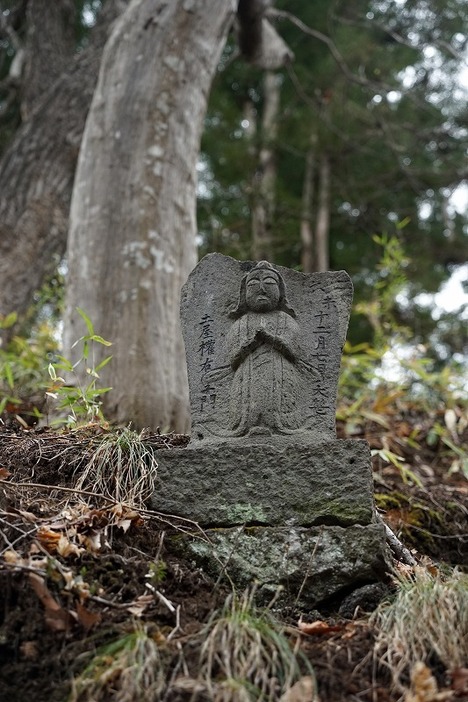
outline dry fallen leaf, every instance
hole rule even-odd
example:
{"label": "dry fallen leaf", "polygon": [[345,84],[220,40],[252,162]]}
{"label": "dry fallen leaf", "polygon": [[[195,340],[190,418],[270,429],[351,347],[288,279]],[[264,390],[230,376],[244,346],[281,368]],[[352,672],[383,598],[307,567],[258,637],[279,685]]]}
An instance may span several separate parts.
{"label": "dry fallen leaf", "polygon": [[105,545],[106,541],[104,533],[101,531],[92,531],[88,535],[78,534],[78,540],[89,552],[96,553],[100,551],[103,545]]}
{"label": "dry fallen leaf", "polygon": [[57,532],[52,530],[46,526],[41,526],[37,531],[37,538],[40,543],[51,553],[55,552],[61,535]]}
{"label": "dry fallen leaf", "polygon": [[11,549],[7,550],[3,553],[3,557],[4,561],[10,565],[20,565],[24,564],[22,557],[15,551]]}
{"label": "dry fallen leaf", "polygon": [[279,702],[319,702],[319,699],[316,693],[316,688],[314,678],[311,676],[304,676],[282,695]]}
{"label": "dry fallen leaf", "polygon": [[81,575],[77,574],[71,569],[67,569],[61,568],[61,576],[65,582],[65,590],[73,592],[79,596],[80,602],[82,602],[88,599],[90,595],[90,591],[89,584],[85,581],[83,579]]}
{"label": "dry fallen leaf", "polygon": [[130,519],[122,519],[118,521],[116,525],[117,527],[122,529],[125,534],[128,531],[132,524],[132,520]]}
{"label": "dry fallen leaf", "polygon": [[419,661],[414,664],[411,673],[411,690],[406,692],[404,702],[442,702],[452,697],[453,693],[449,691],[443,692],[438,692],[438,688],[437,683],[430,670],[423,662]]}
{"label": "dry fallen leaf", "polygon": [[303,633],[307,635],[322,635],[342,630],[343,626],[330,625],[326,622],[321,620],[317,620],[313,622],[304,622],[301,620],[299,620],[298,625],[299,630]]}
{"label": "dry fallen leaf", "polygon": [[358,630],[358,626],[355,622],[351,621],[353,622],[347,622],[345,625],[345,630],[342,636],[342,639],[348,640],[354,637],[356,634]]}
{"label": "dry fallen leaf", "polygon": [[101,622],[102,616],[98,613],[92,612],[79,602],[77,602],[76,609],[79,622],[87,632],[96,625]]}
{"label": "dry fallen leaf", "polygon": [[127,611],[137,617],[142,616],[143,612],[154,600],[153,595],[145,594],[140,596],[128,607],[127,606]]}
{"label": "dry fallen leaf", "polygon": [[44,578],[34,573],[30,573],[29,577],[32,588],[40,600],[45,609],[45,620],[47,625],[54,631],[64,631],[68,630],[73,622],[72,615],[58,603],[52,595],[47,586]]}
{"label": "dry fallen leaf", "polygon": [[85,550],[84,548],[80,548],[71,542],[66,536],[62,534],[59,539],[57,543],[57,553],[63,557],[67,557],[72,555],[77,556],[81,555]]}
{"label": "dry fallen leaf", "polygon": [[2,467],[0,467],[0,478],[1,480],[5,480],[11,476],[11,474],[6,468]]}

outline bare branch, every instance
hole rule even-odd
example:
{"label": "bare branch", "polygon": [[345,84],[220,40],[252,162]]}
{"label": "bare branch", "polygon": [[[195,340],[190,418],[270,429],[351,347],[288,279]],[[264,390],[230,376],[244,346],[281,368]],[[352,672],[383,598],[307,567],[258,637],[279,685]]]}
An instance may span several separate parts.
{"label": "bare branch", "polygon": [[360,77],[356,75],[350,70],[343,57],[330,37],[317,30],[310,27],[303,22],[293,14],[287,11],[274,9],[270,9],[267,14],[269,18],[287,19],[304,33],[315,38],[327,46],[332,56],[343,73],[349,80],[361,85],[367,86],[374,85],[369,79]]}
{"label": "bare branch", "polygon": [[[372,30],[378,29],[384,34],[391,38],[396,42],[400,44],[416,51],[420,51],[420,46],[411,41],[387,25],[382,24],[373,20],[372,23]],[[431,44],[436,47],[441,47],[455,59],[465,65],[468,63],[466,56],[463,51],[459,51],[447,42],[441,39],[435,37],[431,39]],[[336,15],[336,19],[342,24],[357,27],[368,28],[369,24],[367,21],[348,18]],[[466,47],[466,40],[462,46]]]}

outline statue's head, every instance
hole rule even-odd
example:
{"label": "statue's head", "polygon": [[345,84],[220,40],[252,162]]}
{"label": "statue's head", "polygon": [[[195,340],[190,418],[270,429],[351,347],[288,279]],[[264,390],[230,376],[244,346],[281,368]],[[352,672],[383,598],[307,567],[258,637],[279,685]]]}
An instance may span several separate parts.
{"label": "statue's head", "polygon": [[269,312],[277,309],[289,313],[292,317],[296,317],[294,311],[289,306],[286,297],[284,280],[280,274],[271,264],[266,261],[260,261],[256,266],[249,271],[242,279],[238,306],[231,312],[231,316],[238,317],[243,315],[249,310],[255,312]]}

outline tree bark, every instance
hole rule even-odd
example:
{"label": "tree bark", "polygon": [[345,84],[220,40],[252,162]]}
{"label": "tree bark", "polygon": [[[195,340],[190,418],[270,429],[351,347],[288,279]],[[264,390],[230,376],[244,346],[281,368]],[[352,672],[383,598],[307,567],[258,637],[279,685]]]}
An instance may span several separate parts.
{"label": "tree bark", "polygon": [[76,40],[75,31],[77,24],[77,8],[73,0],[55,0],[51,4],[50,0],[30,0],[27,5],[26,14],[26,20],[27,30],[24,51],[24,65],[21,80],[21,116],[23,121],[27,121],[44,98],[50,88],[64,71],[70,66],[70,61],[76,49]]}
{"label": "tree bark", "polygon": [[331,183],[330,162],[327,154],[322,154],[320,158],[319,168],[318,205],[315,234],[315,269],[319,272],[327,271],[329,267],[329,234],[330,212],[330,191]]}
{"label": "tree bark", "polygon": [[72,202],[68,252],[69,274],[64,336],[65,353],[70,356],[72,343],[82,334],[81,322],[74,312],[76,306],[83,308],[92,320],[98,333],[113,342],[113,361],[102,371],[102,383],[115,386],[104,398],[105,416],[120,423],[131,421],[135,426],[168,429],[184,432],[189,429],[188,390],[183,345],[179,328],[179,299],[181,286],[196,261],[196,164],[209,90],[235,9],[231,0],[133,0],[117,25],[104,51],[99,78],[83,137]]}
{"label": "tree bark", "polygon": [[[53,271],[59,259],[65,252],[69,209],[75,169],[82,133],[95,85],[102,51],[109,25],[122,8],[122,3],[114,0],[108,2],[100,24],[95,27],[90,45],[72,60],[70,67],[59,76],[30,117],[22,126],[5,152],[0,163],[0,299],[0,315],[15,311],[22,315],[32,302],[34,292],[40,287],[45,277]],[[6,342],[13,329],[4,332],[2,341]]]}
{"label": "tree bark", "polygon": [[272,230],[275,202],[276,168],[274,143],[277,135],[277,127],[280,98],[280,75],[266,71],[263,82],[264,102],[263,106],[261,139],[262,143],[259,154],[259,163],[257,172],[254,179],[252,215],[252,256],[254,260],[264,259],[273,261],[273,234]]}

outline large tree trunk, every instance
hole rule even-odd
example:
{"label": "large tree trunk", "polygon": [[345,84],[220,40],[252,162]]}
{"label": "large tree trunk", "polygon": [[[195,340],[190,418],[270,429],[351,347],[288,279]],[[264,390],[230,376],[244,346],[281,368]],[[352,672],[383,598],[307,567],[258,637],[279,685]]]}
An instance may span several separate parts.
{"label": "large tree trunk", "polygon": [[68,252],[69,277],[65,326],[65,352],[70,355],[72,343],[83,331],[74,307],[81,306],[92,320],[98,333],[114,342],[112,362],[102,371],[102,382],[115,388],[105,398],[105,412],[110,419],[120,422],[132,421],[135,426],[187,431],[189,427],[188,394],[183,345],[179,328],[179,290],[196,261],[196,165],[209,88],[236,8],[230,0],[134,0],[119,21],[105,49],[98,82],[83,137],[72,202]]}
{"label": "large tree trunk", "polygon": [[[102,51],[109,25],[123,7],[119,0],[108,2],[100,24],[94,28],[90,45],[71,61],[69,69],[61,74],[42,98],[37,94],[38,105],[32,109],[32,96],[25,96],[24,110],[28,117],[4,154],[0,163],[0,315],[12,312],[24,313],[32,302],[34,292],[40,287],[46,275],[52,272],[59,258],[65,252],[69,209],[75,169],[82,133],[95,85]],[[57,19],[49,33],[55,37],[59,32],[60,19],[53,11],[51,17]],[[48,33],[49,22],[45,20],[39,31]],[[45,71],[46,56],[41,54],[41,60]],[[8,339],[9,330],[4,333],[4,341]],[[54,40],[54,46],[62,46],[58,40]],[[26,51],[26,72],[28,64],[29,57]],[[37,18],[33,8],[30,13]]]}

